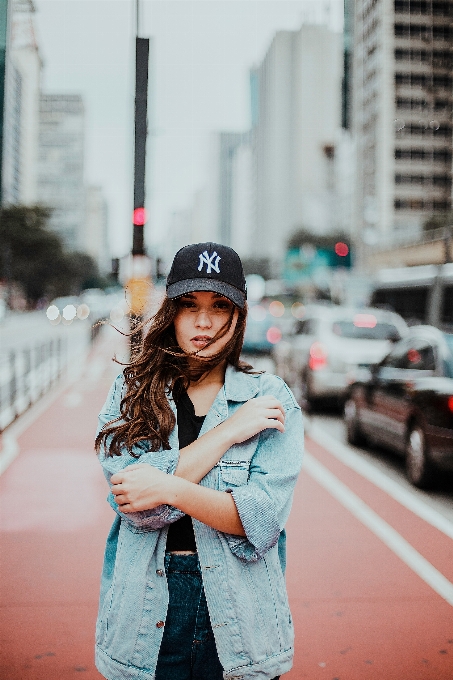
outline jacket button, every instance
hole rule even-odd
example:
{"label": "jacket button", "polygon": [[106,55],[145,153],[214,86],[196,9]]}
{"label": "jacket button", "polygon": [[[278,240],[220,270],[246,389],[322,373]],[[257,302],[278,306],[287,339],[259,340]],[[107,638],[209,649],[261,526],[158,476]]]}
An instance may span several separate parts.
{"label": "jacket button", "polygon": [[161,577],[164,576],[164,571],[160,569],[158,569],[157,571],[156,569],[156,574]]}
{"label": "jacket button", "polygon": [[164,627],[165,623],[163,621],[159,621],[156,623],[156,627],[159,628],[160,628]]}

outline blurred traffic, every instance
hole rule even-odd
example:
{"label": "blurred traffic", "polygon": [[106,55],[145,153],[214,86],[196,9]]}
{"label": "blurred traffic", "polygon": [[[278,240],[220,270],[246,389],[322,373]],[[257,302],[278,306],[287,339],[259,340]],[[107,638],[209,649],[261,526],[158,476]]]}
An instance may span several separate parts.
{"label": "blurred traffic", "polygon": [[342,430],[335,429],[335,436],[364,452],[386,450],[397,455],[403,464],[406,476],[412,485],[425,489],[453,488],[453,333],[421,323],[413,314],[416,298],[411,306],[403,307],[408,319],[390,310],[388,305],[374,307],[335,304],[332,300],[304,301],[289,292],[275,296],[267,296],[263,287],[263,297],[250,305],[244,344],[244,358],[261,370],[270,370],[281,376],[291,388],[306,414],[316,421],[342,423]]}

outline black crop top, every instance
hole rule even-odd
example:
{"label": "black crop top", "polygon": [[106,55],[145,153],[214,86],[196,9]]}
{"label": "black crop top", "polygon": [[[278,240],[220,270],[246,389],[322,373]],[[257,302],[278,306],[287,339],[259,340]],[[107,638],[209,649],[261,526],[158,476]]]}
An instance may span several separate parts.
{"label": "black crop top", "polygon": [[[189,445],[197,439],[205,418],[205,416],[199,416],[195,415],[194,405],[185,391],[183,393],[176,404],[177,410],[177,416],[179,447],[181,449]],[[166,552],[179,551],[197,551],[191,516],[185,515],[183,517],[170,525],[167,537]]]}

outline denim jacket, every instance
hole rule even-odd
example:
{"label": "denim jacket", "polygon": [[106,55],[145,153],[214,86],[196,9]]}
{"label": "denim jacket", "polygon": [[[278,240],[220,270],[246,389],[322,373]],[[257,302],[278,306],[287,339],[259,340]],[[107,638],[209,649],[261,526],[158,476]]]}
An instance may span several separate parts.
{"label": "denim jacket", "polygon": [[[282,564],[284,529],[290,511],[295,484],[301,467],[303,448],[303,427],[300,409],[291,392],[281,379],[271,374],[248,375],[228,366],[225,381],[205,419],[200,436],[231,416],[242,404],[253,397],[270,394],[279,399],[285,410],[285,433],[269,428],[246,441],[231,447],[214,467],[199,483],[203,486],[232,493],[246,536],[225,534],[193,519],[198,555],[213,632],[225,679],[266,680],[287,672],[292,666],[294,632],[287,597]],[[168,525],[184,515],[179,509],[165,505],[137,513],[121,513],[110,492],[108,500],[117,514],[107,540],[101,586],[100,604],[96,630],[96,666],[108,680],[153,680],[167,612],[168,596],[164,562]],[[100,459],[108,483],[113,474],[132,464],[145,462],[169,474],[175,473],[179,457],[178,434],[176,425],[170,436],[170,449],[152,452],[143,444],[134,449],[139,459],[124,451],[121,456],[107,457],[101,450]],[[121,374],[113,384],[99,418],[99,428],[120,415],[120,402],[124,389],[124,380]],[[171,407],[176,414],[175,403],[169,398]]]}

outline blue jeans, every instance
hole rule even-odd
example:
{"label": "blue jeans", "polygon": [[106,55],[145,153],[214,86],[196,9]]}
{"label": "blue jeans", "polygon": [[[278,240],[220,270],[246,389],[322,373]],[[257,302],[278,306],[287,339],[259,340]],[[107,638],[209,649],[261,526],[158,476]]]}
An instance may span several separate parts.
{"label": "blue jeans", "polygon": [[223,680],[223,669],[220,663],[210,622],[197,554],[189,555],[165,554],[165,567],[169,591],[169,604],[163,636],[158,658],[155,680]]}

